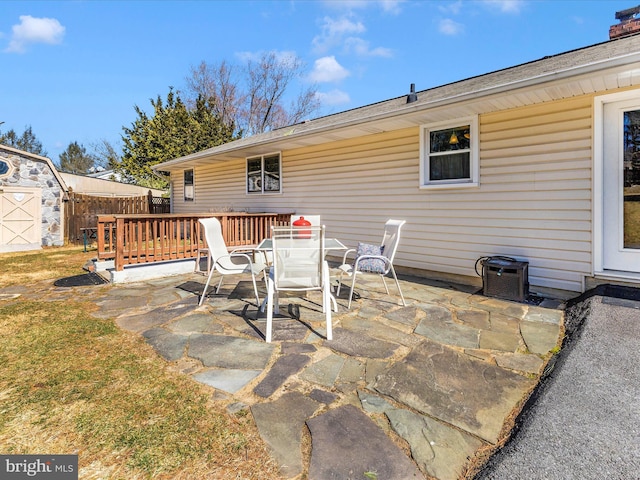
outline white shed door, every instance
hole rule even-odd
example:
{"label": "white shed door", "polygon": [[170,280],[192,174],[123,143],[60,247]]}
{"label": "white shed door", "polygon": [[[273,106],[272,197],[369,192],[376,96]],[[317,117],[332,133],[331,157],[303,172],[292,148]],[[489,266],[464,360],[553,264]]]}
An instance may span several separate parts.
{"label": "white shed door", "polygon": [[604,193],[603,225],[604,229],[603,242],[603,267],[606,269],[631,272],[640,272],[640,98],[608,103],[604,105],[603,167]]}
{"label": "white shed door", "polygon": [[25,187],[0,187],[0,251],[4,252],[18,250],[37,249],[41,247],[41,189]]}

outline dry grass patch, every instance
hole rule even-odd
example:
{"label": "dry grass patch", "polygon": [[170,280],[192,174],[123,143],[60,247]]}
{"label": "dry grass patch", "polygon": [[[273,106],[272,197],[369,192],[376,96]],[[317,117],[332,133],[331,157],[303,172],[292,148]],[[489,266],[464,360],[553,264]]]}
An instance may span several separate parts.
{"label": "dry grass patch", "polygon": [[40,250],[25,252],[0,253],[0,287],[18,285],[29,285],[36,281],[61,278],[85,273],[82,268],[87,261],[96,256],[96,251],[84,252],[82,247],[48,247]]}
{"label": "dry grass patch", "polygon": [[[19,299],[0,302],[0,335],[3,339],[0,355],[0,452],[7,454],[78,453],[81,478],[122,479],[187,479],[204,478],[227,479],[279,479],[277,471],[249,414],[230,416],[223,407],[211,401],[211,390],[185,376],[170,371],[167,364],[139,336],[121,331],[112,320],[94,318],[91,313],[95,307],[90,302],[73,301],[38,302]],[[54,266],[55,278],[78,273],[77,252],[70,251],[50,260],[36,255],[19,255],[14,259],[0,258],[0,267],[11,279],[12,269],[21,269],[26,257],[39,259],[29,265]],[[60,261],[68,266],[58,269]]]}

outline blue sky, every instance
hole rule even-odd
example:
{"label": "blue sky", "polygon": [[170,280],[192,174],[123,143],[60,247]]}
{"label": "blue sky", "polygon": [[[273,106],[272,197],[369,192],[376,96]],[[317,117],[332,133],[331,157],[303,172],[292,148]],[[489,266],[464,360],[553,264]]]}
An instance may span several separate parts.
{"label": "blue sky", "polygon": [[353,0],[211,1],[86,1],[2,1],[0,7],[0,123],[2,133],[13,128],[19,135],[29,125],[55,163],[71,141],[77,141],[90,150],[92,145],[104,139],[119,147],[123,126],[129,127],[136,118],[135,104],[148,111],[151,98],[165,97],[170,88],[183,89],[191,68],[202,62],[242,64],[243,59],[265,52],[294,53],[307,65],[307,72],[294,91],[314,82],[323,103],[321,114],[333,113],[404,95],[412,82],[419,91],[608,40],[609,27],[617,22],[615,12],[636,6],[638,0],[468,0],[446,1]]}

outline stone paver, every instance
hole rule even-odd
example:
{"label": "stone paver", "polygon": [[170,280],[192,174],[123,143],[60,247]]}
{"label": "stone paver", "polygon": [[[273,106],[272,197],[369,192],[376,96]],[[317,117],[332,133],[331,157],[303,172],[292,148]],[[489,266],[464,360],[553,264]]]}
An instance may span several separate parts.
{"label": "stone paver", "polygon": [[188,336],[174,334],[162,328],[154,328],[144,332],[142,334],[149,344],[153,346],[156,351],[164,358],[169,361],[177,360],[183,357],[184,351],[188,341]]}
{"label": "stone paver", "polygon": [[312,451],[309,469],[309,480],[349,479],[374,478],[393,480],[404,480],[425,478],[416,466],[365,413],[351,405],[346,405],[332,410],[307,420],[312,438]]}
{"label": "stone paver", "polygon": [[463,324],[453,322],[452,314],[449,310],[442,307],[435,306],[426,310],[427,315],[419,324],[415,329],[415,333],[422,335],[433,340],[444,344],[468,348],[478,348],[480,329]]}
{"label": "stone paver", "polygon": [[522,321],[520,327],[522,336],[528,348],[528,350],[534,353],[543,355],[555,347],[558,342],[558,326],[554,324],[542,322]]}
{"label": "stone paver", "polygon": [[189,346],[189,356],[201,361],[205,367],[213,367],[239,369],[263,369],[269,361],[275,347],[262,342],[229,336],[221,335],[195,334],[190,337]]}
{"label": "stone paver", "polygon": [[225,369],[206,369],[194,374],[193,378],[200,382],[229,393],[235,393],[243,388],[256,377],[262,373],[262,370],[253,370],[231,369],[227,368]]}
{"label": "stone paver", "polygon": [[[195,274],[128,285],[62,288],[41,282],[31,287],[0,288],[0,302],[20,301],[20,297],[56,301],[85,295],[97,304],[96,317],[113,319],[121,328],[138,333],[176,370],[211,388],[213,401],[226,402],[229,413],[249,408],[263,440],[270,448],[284,478],[332,479],[454,479],[463,476],[477,454],[486,459],[486,452],[496,448],[542,372],[564,329],[562,304],[554,300],[545,301],[551,309],[479,296],[476,288],[422,279],[400,280],[408,305],[402,307],[391,283],[392,296],[387,296],[379,279],[365,280],[356,289],[362,296],[346,309],[348,290],[340,292],[339,311],[334,313],[334,339],[326,342],[322,307],[316,296],[285,295],[280,300],[280,314],[274,320],[274,343],[264,343],[265,315],[257,311],[251,281],[224,284],[220,294],[209,296],[202,307],[196,305],[206,277]],[[303,433],[307,428],[311,435],[310,453],[303,446]],[[407,452],[397,447],[397,442],[406,442]],[[263,297],[265,285],[258,284]]]}
{"label": "stone paver", "polygon": [[302,369],[310,360],[310,356],[299,354],[290,354],[279,358],[271,368],[264,379],[254,388],[254,393],[262,397],[266,398],[272,395],[289,377]]}
{"label": "stone paver", "polygon": [[324,358],[306,367],[304,371],[301,373],[300,378],[311,383],[327,387],[332,387],[345,363],[345,358],[332,353]]}
{"label": "stone paver", "polygon": [[333,340],[326,343],[334,350],[342,353],[348,355],[371,358],[386,358],[392,356],[399,345],[388,341],[380,340],[361,332],[354,332],[341,328],[334,329]]}
{"label": "stone paver", "polygon": [[261,435],[265,442],[270,446],[274,456],[281,466],[281,472],[285,475],[291,477],[302,473],[303,461],[300,453],[303,429],[305,423],[322,404],[297,392],[292,392],[284,395],[279,399],[270,403],[263,403],[254,405],[251,410]]}
{"label": "stone paver", "polygon": [[394,364],[385,374],[378,376],[374,387],[379,393],[390,396],[397,401],[421,412],[458,427],[495,444],[498,440],[505,419],[517,404],[533,386],[533,382],[525,377],[488,363],[477,360],[440,344],[427,340],[414,350],[402,361]]}
{"label": "stone paver", "polygon": [[394,431],[409,443],[412,455],[421,470],[432,476],[442,480],[455,480],[461,477],[467,458],[473,456],[477,450],[485,444],[475,437],[429,417],[406,410],[396,409],[390,409],[385,412]]}
{"label": "stone paver", "polygon": [[537,355],[512,353],[496,354],[495,359],[498,366],[509,369],[532,374],[540,373],[540,371],[545,362]]}
{"label": "stone paver", "polygon": [[176,333],[188,334],[189,333],[221,333],[224,331],[224,327],[215,321],[209,313],[197,313],[195,314],[186,316],[173,321],[168,324],[168,328],[172,331]]}

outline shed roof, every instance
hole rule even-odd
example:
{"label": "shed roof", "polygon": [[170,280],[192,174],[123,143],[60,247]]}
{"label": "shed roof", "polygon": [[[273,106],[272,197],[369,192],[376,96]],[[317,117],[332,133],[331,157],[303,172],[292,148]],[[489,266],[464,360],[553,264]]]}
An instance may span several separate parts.
{"label": "shed roof", "polygon": [[18,149],[1,144],[0,145],[0,149],[1,149],[19,156],[26,157],[30,158],[34,160],[46,163],[51,170],[54,176],[57,180],[61,188],[64,192],[68,192],[68,188],[64,180],[53,163],[49,158]]}
{"label": "shed roof", "polygon": [[417,91],[417,101],[408,104],[406,95],[307,121],[244,138],[156,165],[153,170],[170,171],[213,161],[221,161],[279,150],[295,148],[418,125],[436,121],[483,113],[640,84],[640,33],[585,47],[433,88]]}

